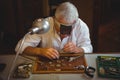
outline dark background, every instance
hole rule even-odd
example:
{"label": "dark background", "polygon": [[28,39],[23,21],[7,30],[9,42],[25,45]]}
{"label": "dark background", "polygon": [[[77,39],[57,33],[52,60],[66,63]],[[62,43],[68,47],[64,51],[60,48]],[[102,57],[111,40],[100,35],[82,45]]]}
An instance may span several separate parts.
{"label": "dark background", "polygon": [[95,53],[100,52],[120,52],[120,35],[119,37],[120,31],[120,0],[1,0],[0,3],[0,45],[0,54],[10,54],[15,53],[14,50],[15,47],[19,39],[21,39],[25,34],[31,26],[32,23],[35,19],[43,17],[52,16],[54,15],[54,12],[57,5],[65,1],[69,1],[73,3],[78,9],[80,17],[85,22],[87,23],[90,29],[91,38],[94,50]]}

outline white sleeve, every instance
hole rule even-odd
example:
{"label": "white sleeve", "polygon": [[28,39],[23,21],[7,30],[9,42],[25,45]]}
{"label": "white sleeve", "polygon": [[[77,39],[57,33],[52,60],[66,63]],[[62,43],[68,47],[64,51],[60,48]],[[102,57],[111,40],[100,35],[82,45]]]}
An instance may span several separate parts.
{"label": "white sleeve", "polygon": [[77,30],[80,30],[78,36],[78,46],[84,49],[84,53],[92,53],[93,52],[93,48],[91,44],[90,35],[88,26],[82,21],[81,20],[79,27],[80,25],[80,29]]}
{"label": "white sleeve", "polygon": [[[26,47],[30,46],[35,47],[39,44],[40,40],[41,40],[39,35],[37,34],[30,35],[30,34],[26,36],[22,45],[21,44],[21,43],[23,39],[20,40],[16,46],[15,51],[18,52],[19,50],[19,53],[22,53]],[[21,45],[21,50],[20,48]]]}

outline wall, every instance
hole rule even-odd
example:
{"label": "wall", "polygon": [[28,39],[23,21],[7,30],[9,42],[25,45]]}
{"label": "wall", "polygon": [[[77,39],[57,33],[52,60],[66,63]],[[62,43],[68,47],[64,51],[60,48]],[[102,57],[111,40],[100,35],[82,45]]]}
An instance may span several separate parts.
{"label": "wall", "polygon": [[45,7],[47,7],[46,3],[47,5],[47,0],[1,0],[0,3],[0,11],[1,9],[0,15],[0,19],[1,17],[0,22],[0,53],[6,52],[4,53],[14,52],[14,49],[19,39],[24,36],[24,35],[28,30],[30,28],[33,21],[34,20],[37,18],[43,17],[49,14],[47,12],[43,7],[47,8]]}

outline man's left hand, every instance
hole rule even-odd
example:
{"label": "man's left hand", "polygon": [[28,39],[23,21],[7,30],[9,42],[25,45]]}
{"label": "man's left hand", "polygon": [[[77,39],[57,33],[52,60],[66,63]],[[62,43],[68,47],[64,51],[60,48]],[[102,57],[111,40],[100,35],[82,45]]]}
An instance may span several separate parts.
{"label": "man's left hand", "polygon": [[65,52],[74,53],[80,53],[81,51],[81,53],[85,51],[81,48],[79,47],[78,47],[72,42],[68,42],[68,43],[64,45],[63,51]]}

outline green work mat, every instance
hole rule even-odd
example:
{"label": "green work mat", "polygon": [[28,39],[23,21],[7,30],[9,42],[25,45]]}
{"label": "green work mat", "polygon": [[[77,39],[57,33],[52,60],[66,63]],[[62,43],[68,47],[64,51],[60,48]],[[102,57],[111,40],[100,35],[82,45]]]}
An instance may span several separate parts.
{"label": "green work mat", "polygon": [[120,80],[120,57],[110,56],[98,56],[97,59],[97,67],[98,75],[99,77],[110,78],[119,78]]}

